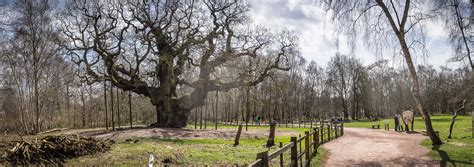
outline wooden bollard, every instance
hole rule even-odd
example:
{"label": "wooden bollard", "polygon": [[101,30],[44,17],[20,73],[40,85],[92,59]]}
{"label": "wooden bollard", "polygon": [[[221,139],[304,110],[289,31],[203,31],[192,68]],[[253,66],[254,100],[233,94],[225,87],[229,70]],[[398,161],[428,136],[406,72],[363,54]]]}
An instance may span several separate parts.
{"label": "wooden bollard", "polygon": [[237,134],[235,138],[234,145],[233,144],[234,147],[239,145],[239,142],[242,130],[242,125],[240,124],[238,128]]}

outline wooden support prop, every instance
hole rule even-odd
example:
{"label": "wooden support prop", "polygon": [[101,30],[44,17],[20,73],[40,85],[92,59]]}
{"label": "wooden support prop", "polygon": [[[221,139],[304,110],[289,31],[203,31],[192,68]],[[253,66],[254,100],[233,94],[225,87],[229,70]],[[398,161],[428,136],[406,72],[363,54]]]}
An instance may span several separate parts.
{"label": "wooden support prop", "polygon": [[298,145],[297,147],[297,138],[295,137],[291,137],[290,140],[293,144],[293,146],[291,148],[291,154],[290,152],[291,158],[291,167],[298,167],[298,162],[297,153],[298,155],[297,149]]}
{"label": "wooden support prop", "polygon": [[266,147],[271,147],[275,145],[274,141],[275,137],[275,133],[276,123],[275,121],[271,121],[270,126],[270,130],[269,137],[267,141]]}
{"label": "wooden support prop", "polygon": [[242,130],[242,125],[240,124],[238,128],[237,134],[235,138],[234,145],[233,146],[235,147],[239,145],[239,142]]}

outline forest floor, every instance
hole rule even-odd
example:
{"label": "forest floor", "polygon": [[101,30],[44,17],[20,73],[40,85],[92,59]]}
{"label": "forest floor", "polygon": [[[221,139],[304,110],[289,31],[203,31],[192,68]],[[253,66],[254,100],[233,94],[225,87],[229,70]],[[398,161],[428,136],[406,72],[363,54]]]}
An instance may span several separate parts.
{"label": "forest floor", "polygon": [[329,153],[329,157],[326,162],[326,166],[408,166],[434,166],[439,165],[438,161],[431,160],[427,155],[430,150],[419,144],[427,137],[419,133],[407,133],[391,131],[386,131],[378,129],[352,128],[344,128],[344,136],[328,143],[324,144],[323,146]]}

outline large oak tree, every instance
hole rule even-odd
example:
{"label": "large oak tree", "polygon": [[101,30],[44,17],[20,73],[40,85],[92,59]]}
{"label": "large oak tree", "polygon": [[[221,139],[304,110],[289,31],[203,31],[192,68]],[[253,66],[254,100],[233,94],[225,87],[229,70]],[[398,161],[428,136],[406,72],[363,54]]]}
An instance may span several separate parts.
{"label": "large oak tree", "polygon": [[[67,9],[61,21],[61,25],[65,39],[64,46],[69,52],[73,61],[81,65],[87,74],[84,78],[90,83],[104,81],[109,81],[115,86],[127,91],[132,91],[150,98],[157,111],[157,122],[153,126],[164,127],[175,127],[179,128],[185,126],[191,109],[203,105],[208,92],[213,91],[226,91],[237,87],[257,85],[276,70],[288,70],[287,57],[298,53],[295,49],[296,36],[287,31],[276,33],[264,28],[254,26],[247,15],[248,5],[239,2],[150,0],[150,1],[117,1],[105,3],[93,1],[78,1],[67,4]],[[216,75],[215,72],[227,68],[243,68],[247,59],[255,59],[259,65],[225,77]]]}

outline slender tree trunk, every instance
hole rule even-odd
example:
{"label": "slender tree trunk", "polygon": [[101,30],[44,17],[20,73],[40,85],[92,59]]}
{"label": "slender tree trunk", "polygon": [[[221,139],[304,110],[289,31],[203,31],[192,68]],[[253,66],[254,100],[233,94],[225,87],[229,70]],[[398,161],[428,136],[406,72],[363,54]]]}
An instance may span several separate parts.
{"label": "slender tree trunk", "polygon": [[199,109],[200,123],[200,129],[202,129],[203,125],[203,106],[200,106]]}
{"label": "slender tree trunk", "polygon": [[132,96],[131,91],[128,91],[128,95],[129,111],[129,118],[130,128],[133,128],[133,124],[132,109],[132,98],[131,98]]}
{"label": "slender tree trunk", "polygon": [[400,42],[408,68],[409,71],[411,75],[412,83],[412,94],[415,101],[416,107],[419,113],[423,116],[426,129],[429,136],[433,144],[434,145],[438,145],[442,144],[442,142],[440,138],[436,134],[433,129],[429,113],[425,108],[421,99],[419,91],[419,82],[415,67],[412,60],[410,51],[409,50],[408,45],[406,44],[403,32],[400,32],[397,36]]}
{"label": "slender tree trunk", "polygon": [[[69,83],[67,83],[66,86],[66,101],[67,101],[66,103],[67,107],[67,111],[68,115],[70,115],[70,110],[71,112],[70,107],[70,98],[69,87]],[[70,117],[71,116],[68,116],[69,121],[71,120]]]}
{"label": "slender tree trunk", "polygon": [[250,117],[250,88],[248,85],[246,88],[246,105],[245,103],[246,109],[245,125],[245,127],[246,125],[245,130],[248,131],[248,125]]}
{"label": "slender tree trunk", "polygon": [[115,130],[115,120],[114,105],[114,98],[113,87],[111,84],[110,88],[110,92],[111,106],[111,116],[112,126],[112,130]]}
{"label": "slender tree trunk", "polygon": [[[459,1],[457,0],[453,0],[455,1],[454,3],[456,4],[452,5],[455,9],[456,16],[456,20],[462,36],[463,42],[465,46],[466,52],[466,56],[468,59],[469,65],[470,63],[471,69],[473,69],[474,71],[474,64],[471,58],[471,55],[470,46],[465,32],[464,27],[462,20],[462,18],[459,9]],[[474,17],[472,16],[474,12],[471,11],[471,17]],[[471,5],[473,4],[471,0]],[[472,6],[471,8],[473,8]],[[472,18],[471,19],[472,21]]]}
{"label": "slender tree trunk", "polygon": [[197,125],[198,115],[198,108],[195,108],[194,111],[194,129],[197,129]]}
{"label": "slender tree trunk", "polygon": [[35,127],[36,125],[35,132],[37,133],[41,131],[40,124],[40,114],[39,97],[38,78],[38,74],[37,59],[36,54],[33,54],[33,68],[34,92],[34,101],[36,117],[35,118]]}
{"label": "slender tree trunk", "polygon": [[207,103],[208,99],[206,99],[204,104],[205,112],[204,110],[205,115],[204,118],[205,116],[204,123],[204,129],[207,129],[207,122],[209,118],[208,112],[209,114],[209,108]]}
{"label": "slender tree trunk", "polygon": [[217,115],[218,111],[219,96],[219,91],[217,91],[216,94],[216,98],[215,107],[216,105],[215,112],[215,130],[217,130],[218,124],[218,113]]}
{"label": "slender tree trunk", "polygon": [[107,100],[107,81],[104,81],[104,102],[105,118],[105,122],[106,130],[110,129],[109,128],[108,120],[108,116],[107,105],[108,105]]}
{"label": "slender tree trunk", "polygon": [[429,136],[431,140],[433,145],[438,145],[442,144],[441,139],[435,133],[431,121],[429,113],[425,108],[421,99],[419,91],[419,82],[415,66],[414,65],[410,51],[405,39],[405,29],[404,29],[408,15],[408,10],[410,7],[410,1],[406,0],[405,3],[404,12],[402,16],[402,21],[397,27],[395,22],[390,12],[387,7],[382,0],[376,0],[376,3],[381,7],[393,30],[393,31],[397,37],[401,47],[409,72],[411,76],[412,84],[412,95],[414,99],[418,112],[423,116],[426,129]]}
{"label": "slender tree trunk", "polygon": [[121,98],[121,92],[119,92],[119,88],[117,86],[116,88],[116,94],[117,102],[116,100],[117,104],[117,116],[118,128],[121,128],[120,114]]}
{"label": "slender tree trunk", "polygon": [[457,118],[458,114],[457,115],[458,111],[459,111],[463,109],[464,109],[465,103],[466,101],[464,100],[462,104],[461,108],[460,108],[455,111],[454,112],[452,120],[450,126],[449,131],[448,138],[451,139],[452,132],[456,118]]}
{"label": "slender tree trunk", "polygon": [[[89,105],[88,112],[88,116],[89,126],[92,127],[93,127],[94,120],[92,118],[92,110],[95,108],[91,105]],[[92,88],[90,84],[89,87],[89,98],[88,96],[89,103],[92,102]]]}
{"label": "slender tree trunk", "polygon": [[81,93],[82,109],[81,115],[82,117],[82,128],[86,127],[85,112],[86,112],[85,105],[84,89],[84,87],[82,83],[81,84]]}

